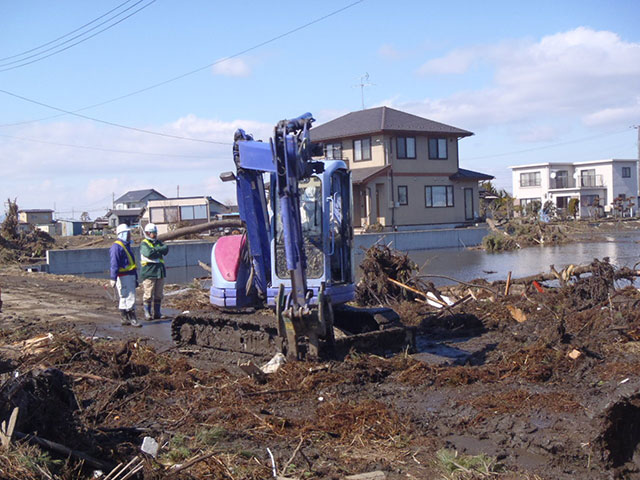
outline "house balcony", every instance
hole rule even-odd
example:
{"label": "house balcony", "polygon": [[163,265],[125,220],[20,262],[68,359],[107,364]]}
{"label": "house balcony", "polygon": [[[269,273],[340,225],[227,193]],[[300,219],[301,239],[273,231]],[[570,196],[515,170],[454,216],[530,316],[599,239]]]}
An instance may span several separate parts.
{"label": "house balcony", "polygon": [[550,178],[549,188],[550,190],[557,189],[570,189],[593,188],[599,188],[606,187],[602,175],[584,175],[577,179],[573,178]]}

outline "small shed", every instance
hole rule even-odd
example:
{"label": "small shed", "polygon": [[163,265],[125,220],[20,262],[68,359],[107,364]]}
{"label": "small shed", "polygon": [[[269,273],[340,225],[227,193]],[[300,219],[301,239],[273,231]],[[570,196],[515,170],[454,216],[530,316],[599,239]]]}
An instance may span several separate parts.
{"label": "small shed", "polygon": [[60,225],[60,236],[72,236],[81,235],[83,232],[83,222],[78,220],[57,220]]}

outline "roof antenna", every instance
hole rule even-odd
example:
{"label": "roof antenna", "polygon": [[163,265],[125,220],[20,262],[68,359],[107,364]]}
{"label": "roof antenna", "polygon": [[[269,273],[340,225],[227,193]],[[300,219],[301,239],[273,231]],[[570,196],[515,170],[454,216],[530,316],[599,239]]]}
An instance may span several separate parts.
{"label": "roof antenna", "polygon": [[364,87],[373,86],[376,84],[368,83],[369,77],[369,75],[366,71],[365,74],[360,77],[360,82],[357,86],[356,84],[355,87],[360,87],[361,91],[361,95],[362,109],[363,111],[365,109],[364,96]]}

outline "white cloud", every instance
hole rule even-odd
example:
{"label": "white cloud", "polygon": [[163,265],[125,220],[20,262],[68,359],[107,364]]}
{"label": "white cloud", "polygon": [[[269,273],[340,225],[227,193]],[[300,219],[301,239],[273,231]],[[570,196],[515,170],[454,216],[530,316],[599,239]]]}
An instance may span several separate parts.
{"label": "white cloud", "polygon": [[378,55],[385,59],[392,60],[396,60],[402,58],[403,56],[402,52],[401,52],[391,45],[387,44],[383,44],[378,50]]}
{"label": "white cloud", "polygon": [[251,70],[247,62],[241,58],[228,58],[219,60],[212,68],[213,75],[219,75],[235,77],[245,77],[250,76]]}
{"label": "white cloud", "polygon": [[544,37],[537,41],[524,40],[485,46],[476,46],[453,51],[443,57],[429,60],[418,69],[419,74],[465,74],[476,61],[493,67],[493,83],[486,88],[458,92],[446,98],[407,102],[398,106],[433,119],[472,129],[484,128],[493,125],[539,122],[550,125],[552,119],[560,117],[592,125],[603,122],[623,122],[637,114],[638,88],[640,81],[640,44],[623,41],[616,33],[580,27],[573,30]]}
{"label": "white cloud", "polygon": [[636,97],[635,102],[623,107],[617,107],[605,108],[587,115],[583,119],[584,123],[589,126],[595,126],[614,123],[628,123],[629,125],[637,123],[640,116],[640,97]]}
{"label": "white cloud", "polygon": [[[182,195],[222,195],[224,200],[235,200],[234,185],[219,184],[206,179],[217,178],[221,171],[234,169],[232,154],[233,134],[237,128],[243,128],[257,139],[267,139],[271,134],[272,126],[253,121],[238,120],[228,121],[200,118],[192,114],[165,125],[141,126],[149,130],[221,143],[206,143],[175,139],[97,125],[89,122],[60,122],[45,124],[32,124],[0,132],[0,163],[3,173],[0,177],[0,191],[6,196],[19,198],[21,208],[51,208],[55,202],[57,209],[80,211],[98,209],[110,205],[112,193],[118,196],[131,189],[154,188],[168,196],[175,196],[178,184]],[[93,146],[99,150],[75,148],[58,144]],[[7,136],[38,140],[39,142],[16,139]],[[132,153],[121,153],[100,150],[99,148]],[[96,211],[91,217],[102,214]]]}
{"label": "white cloud", "polygon": [[418,73],[423,75],[438,74],[461,74],[467,71],[477,57],[474,49],[469,49],[465,50],[455,50],[443,57],[429,60],[418,69]]}

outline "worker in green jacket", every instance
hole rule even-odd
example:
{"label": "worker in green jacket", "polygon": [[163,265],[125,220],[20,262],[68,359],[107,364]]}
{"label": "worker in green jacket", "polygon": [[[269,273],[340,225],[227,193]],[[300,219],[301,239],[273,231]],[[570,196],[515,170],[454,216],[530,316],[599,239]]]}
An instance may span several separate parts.
{"label": "worker in green jacket", "polygon": [[[164,257],[168,252],[168,246],[157,239],[157,228],[155,224],[150,223],[145,226],[144,231],[145,237],[141,243],[140,247],[141,265],[140,277],[142,281],[143,291],[143,301],[145,320],[158,319],[162,318],[161,309],[161,304],[163,297],[163,291],[166,275],[166,268],[164,264]],[[151,308],[153,302],[153,314]]]}

